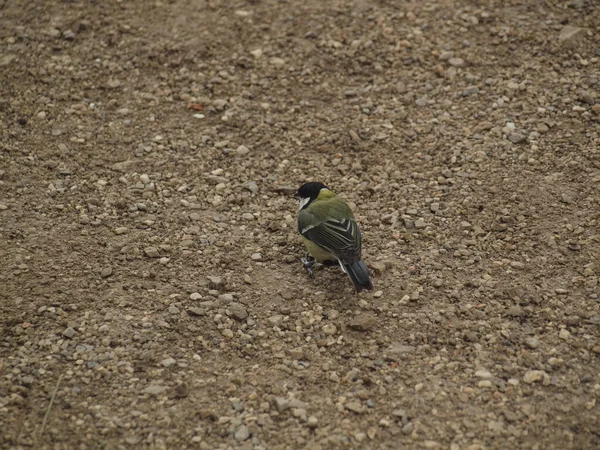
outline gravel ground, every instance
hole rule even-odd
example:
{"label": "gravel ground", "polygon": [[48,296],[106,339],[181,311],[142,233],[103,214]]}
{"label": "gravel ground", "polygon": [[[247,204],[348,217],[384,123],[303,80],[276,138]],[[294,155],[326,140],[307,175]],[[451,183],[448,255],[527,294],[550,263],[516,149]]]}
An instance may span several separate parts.
{"label": "gravel ground", "polygon": [[[25,2],[2,0],[0,4],[0,255],[0,447],[15,449],[192,449],[397,449],[591,449],[600,447],[600,312],[598,279],[600,272],[600,9],[595,0],[317,1],[134,0]],[[303,254],[295,229],[296,204],[289,194],[305,180],[324,181],[352,204],[364,233],[364,256],[372,271],[375,291],[355,296],[346,277],[336,268],[324,268],[309,280],[298,261]],[[55,392],[46,426],[41,424]]]}

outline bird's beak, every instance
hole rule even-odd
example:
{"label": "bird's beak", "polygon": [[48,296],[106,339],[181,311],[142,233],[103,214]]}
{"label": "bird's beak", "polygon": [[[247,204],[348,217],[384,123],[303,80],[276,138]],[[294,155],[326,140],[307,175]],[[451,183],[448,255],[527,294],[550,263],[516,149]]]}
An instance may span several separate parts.
{"label": "bird's beak", "polygon": [[294,196],[295,200],[300,201],[301,198],[298,192],[297,192],[293,194],[295,195]]}

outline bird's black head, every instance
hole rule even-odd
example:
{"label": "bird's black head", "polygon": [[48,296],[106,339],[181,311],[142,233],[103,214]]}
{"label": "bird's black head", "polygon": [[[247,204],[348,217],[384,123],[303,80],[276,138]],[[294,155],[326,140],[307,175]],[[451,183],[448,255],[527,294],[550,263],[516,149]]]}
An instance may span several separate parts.
{"label": "bird's black head", "polygon": [[327,186],[320,182],[309,182],[302,185],[298,190],[295,196],[300,202],[300,210],[306,207],[319,196],[320,191],[323,189],[329,189]]}

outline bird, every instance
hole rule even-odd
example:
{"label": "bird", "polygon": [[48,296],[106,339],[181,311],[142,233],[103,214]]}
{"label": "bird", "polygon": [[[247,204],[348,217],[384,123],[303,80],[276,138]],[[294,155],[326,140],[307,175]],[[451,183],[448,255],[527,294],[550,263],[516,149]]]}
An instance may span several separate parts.
{"label": "bird", "polygon": [[357,293],[365,289],[371,291],[373,287],[366,264],[361,260],[362,240],[359,228],[352,211],[346,203],[324,184],[320,182],[309,182],[302,185],[296,192],[295,197],[299,201],[298,224],[298,230],[307,249],[307,254],[301,261],[309,276],[313,276],[312,266],[317,262],[327,265],[339,264],[343,272],[348,275]]}

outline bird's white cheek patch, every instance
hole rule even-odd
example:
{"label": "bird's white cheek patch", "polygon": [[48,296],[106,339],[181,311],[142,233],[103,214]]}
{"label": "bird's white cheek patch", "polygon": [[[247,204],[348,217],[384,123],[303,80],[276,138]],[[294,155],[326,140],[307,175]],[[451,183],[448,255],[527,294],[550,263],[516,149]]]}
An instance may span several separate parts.
{"label": "bird's white cheek patch", "polygon": [[306,197],[308,198],[301,198],[299,202],[299,210],[302,210],[310,201],[310,197]]}

